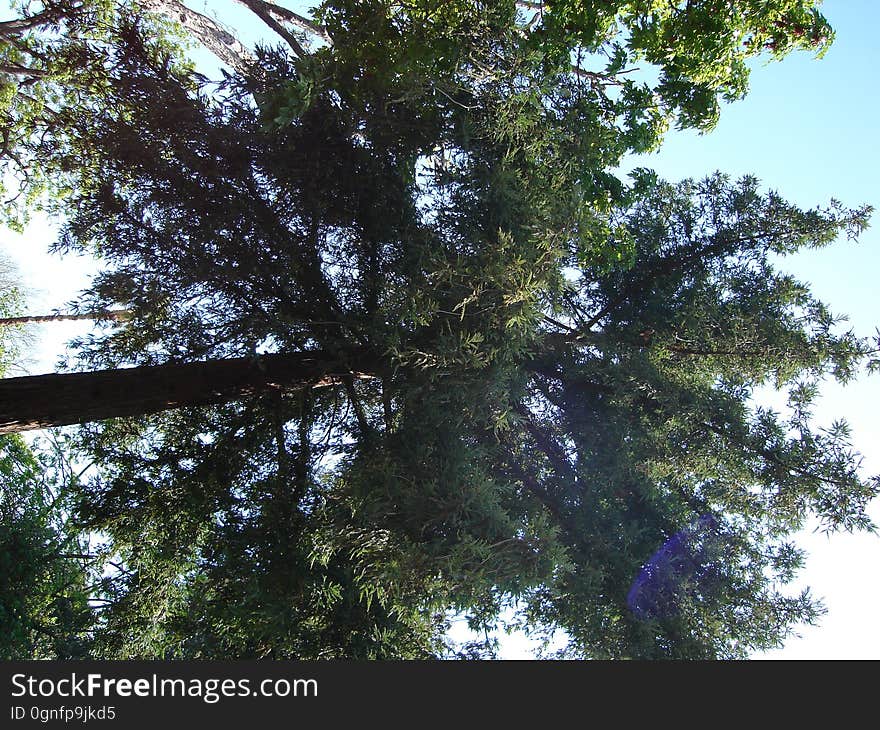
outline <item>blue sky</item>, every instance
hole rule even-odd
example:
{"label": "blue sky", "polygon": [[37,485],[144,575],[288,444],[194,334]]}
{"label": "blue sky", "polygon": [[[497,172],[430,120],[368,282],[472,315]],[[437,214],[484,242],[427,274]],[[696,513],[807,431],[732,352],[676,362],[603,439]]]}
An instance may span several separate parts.
{"label": "blue sky", "polygon": [[[788,199],[806,206],[823,204],[833,197],[853,206],[866,202],[880,208],[880,144],[877,137],[880,114],[880,82],[876,79],[880,57],[875,37],[880,24],[880,2],[869,0],[826,0],[822,9],[837,31],[837,40],[822,61],[805,54],[792,56],[780,63],[756,64],[747,98],[724,108],[718,126],[708,135],[672,132],[659,152],[631,163],[654,168],[665,178],[701,177],[717,169],[734,175],[753,174]],[[811,553],[801,579],[823,598],[829,611],[818,628],[803,628],[801,639],[792,639],[784,649],[768,656],[790,658],[880,658],[880,635],[875,616],[880,597],[880,536],[839,534],[827,537],[806,530],[798,540]],[[844,241],[823,250],[801,253],[782,262],[781,266],[812,285],[815,294],[837,312],[850,315],[850,325],[860,334],[871,335],[879,322],[875,280],[880,262],[880,212],[874,225],[857,244]],[[38,221],[22,236],[0,231],[0,250],[16,260],[30,294],[29,312],[45,313],[72,298],[94,266],[86,260],[50,258],[43,253],[53,231],[44,221]],[[876,443],[880,443],[880,376],[863,377],[846,388],[826,383],[816,417],[821,423],[844,417],[852,424],[855,445],[864,455],[865,474],[880,473]],[[34,328],[35,342],[23,364],[31,373],[52,370],[66,339],[85,330],[83,322]],[[505,656],[526,656],[529,648],[523,641],[505,641]],[[880,523],[880,503],[872,511],[875,522]]]}
{"label": "blue sky", "polygon": [[[856,244],[843,240],[825,249],[802,252],[779,262],[779,266],[812,285],[813,292],[837,313],[849,315],[847,326],[868,337],[880,323],[876,281],[880,268],[880,127],[880,91],[877,31],[880,26],[880,3],[870,0],[826,0],[821,9],[836,30],[836,41],[821,61],[805,53],[790,56],[780,63],[755,63],[747,98],[724,107],[717,127],[711,133],[672,132],[657,153],[640,158],[632,164],[650,167],[669,180],[703,176],[717,169],[735,176],[750,173],[791,201],[806,206],[822,205],[835,197],[847,205],[872,204],[878,209],[874,223]],[[801,580],[823,598],[828,611],[819,628],[804,627],[801,639],[791,639],[784,650],[767,655],[779,658],[880,658],[880,631],[875,620],[880,593],[880,536],[839,534],[828,537],[807,530],[798,539],[810,554]],[[845,388],[826,382],[815,415],[820,423],[844,417],[852,425],[854,444],[864,456],[864,474],[880,474],[880,376],[863,376]],[[880,523],[880,504],[873,504],[873,521]]]}

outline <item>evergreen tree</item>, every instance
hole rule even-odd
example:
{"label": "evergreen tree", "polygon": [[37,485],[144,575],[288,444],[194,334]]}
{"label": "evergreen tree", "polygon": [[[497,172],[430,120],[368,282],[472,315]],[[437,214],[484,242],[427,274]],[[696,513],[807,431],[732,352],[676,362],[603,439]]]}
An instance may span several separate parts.
{"label": "evergreen tree", "polygon": [[[88,107],[59,101],[57,134],[20,136],[19,155],[40,160],[56,186],[44,205],[66,216],[58,249],[93,252],[106,266],[79,306],[90,312],[124,308],[131,314],[79,342],[80,373],[71,375],[74,420],[130,416],[83,427],[78,442],[98,473],[77,490],[77,526],[104,534],[118,569],[102,584],[97,653],[117,657],[416,657],[455,654],[443,638],[448,611],[468,611],[475,627],[489,629],[513,601],[530,630],[566,633],[568,657],[732,657],[779,644],[798,621],[814,621],[820,607],[806,594],[791,599],[780,591],[802,560],[788,536],[814,514],[830,529],[870,529],[865,509],[879,483],[860,477],[844,424],[825,432],[811,426],[809,405],[822,376],[847,380],[873,353],[873,343],[845,331],[804,285],[775,270],[770,257],[860,233],[868,209],[799,209],[747,178],[662,183],[646,170],[623,182],[609,172],[625,152],[651,149],[667,124],[711,127],[719,98],[745,92],[746,59],[765,49],[780,56],[794,46],[824,48],[831,31],[810,2],[611,3],[327,2],[309,20],[266,2],[242,2],[283,39],[284,46],[246,51],[214,21],[163,0],[142,8],[176,11],[184,26],[234,71],[216,87],[183,63],[153,14],[111,14],[93,72],[101,80]],[[790,392],[790,416],[751,407],[752,390],[767,382]],[[130,410],[97,411],[97,375]],[[657,83],[639,82],[631,64],[639,59],[658,66]],[[3,422],[47,423],[15,407]],[[51,382],[22,379],[5,393]]]}
{"label": "evergreen tree", "polygon": [[0,436],[0,659],[63,659],[82,658],[89,655],[95,616],[90,602],[98,579],[100,560],[88,551],[86,538],[69,522],[72,475],[63,455],[55,449],[31,449],[18,435]]}
{"label": "evergreen tree", "polygon": [[[0,436],[0,659],[61,659],[82,657],[88,653],[94,617],[89,602],[96,559],[86,551],[84,538],[68,521],[75,477],[57,440],[52,448],[28,446],[19,435]],[[22,297],[15,284],[16,276],[12,266],[2,262],[2,280],[0,284],[0,315],[18,314]],[[12,327],[5,330],[0,341],[0,375],[16,360],[18,342]]]}

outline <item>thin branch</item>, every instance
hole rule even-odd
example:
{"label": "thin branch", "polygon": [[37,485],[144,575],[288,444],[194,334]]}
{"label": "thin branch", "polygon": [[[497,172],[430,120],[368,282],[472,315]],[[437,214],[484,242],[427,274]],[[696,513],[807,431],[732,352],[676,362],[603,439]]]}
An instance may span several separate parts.
{"label": "thin branch", "polygon": [[571,333],[576,333],[580,331],[579,329],[565,324],[545,314],[541,316],[547,323]]}
{"label": "thin branch", "polygon": [[684,256],[678,251],[668,256],[658,258],[651,270],[639,276],[637,271],[634,277],[625,282],[621,290],[584,324],[584,335],[606,316],[625,303],[634,294],[644,291],[651,285],[669,275],[688,271],[691,266],[709,258],[723,254],[728,249],[765,238],[769,234],[761,233],[731,238],[720,232],[713,236],[708,244],[701,247],[695,247]]}
{"label": "thin branch", "polygon": [[387,379],[383,378],[381,382],[384,419],[386,433],[391,433],[393,429],[393,414],[391,396]]}
{"label": "thin branch", "polygon": [[359,427],[365,436],[371,433],[372,429],[367,418],[364,410],[356,391],[353,378],[348,376],[343,376],[342,380],[350,402],[355,411]]}
{"label": "thin branch", "polygon": [[561,509],[557,502],[553,499],[536,479],[530,475],[526,471],[510,453],[505,451],[504,459],[513,477],[521,483],[545,508],[553,517],[557,523],[570,535],[575,535],[576,531],[574,523]]}
{"label": "thin branch", "polygon": [[124,321],[131,318],[132,314],[130,310],[106,310],[102,311],[82,314],[37,315],[5,318],[0,318],[0,327],[12,326],[26,324],[50,322],[84,320],[97,320]]}
{"label": "thin branch", "polygon": [[27,17],[0,22],[0,38],[12,38],[34,29],[51,25],[83,8],[83,4],[67,7],[69,8],[59,7],[47,9]]}
{"label": "thin branch", "polygon": [[294,505],[298,507],[301,500],[308,490],[310,482],[312,457],[311,433],[313,420],[312,415],[312,400],[309,394],[304,390],[299,393],[300,414],[297,426],[298,436],[298,451],[295,464]]}
{"label": "thin branch", "polygon": [[0,67],[0,73],[6,74],[22,78],[34,78],[32,77],[44,78],[49,76],[51,72],[44,69],[39,69],[16,64],[2,64]]}
{"label": "thin branch", "polygon": [[845,481],[813,472],[809,470],[787,462],[769,450],[756,447],[737,437],[720,427],[711,423],[703,423],[704,427],[720,436],[721,438],[733,443],[738,446],[745,449],[751,453],[787,470],[791,474],[795,474],[806,479],[815,479],[831,486],[839,488],[848,486]]}
{"label": "thin branch", "polygon": [[591,84],[600,86],[621,85],[621,81],[617,80],[617,77],[640,71],[640,67],[635,67],[623,70],[610,74],[586,70],[577,64],[571,64],[571,70],[577,77],[590,80]]}
{"label": "thin branch", "polygon": [[520,418],[524,427],[540,449],[547,457],[552,465],[575,485],[578,483],[577,473],[564,450],[549,433],[533,421],[533,415],[521,404],[515,404],[514,410]]}
{"label": "thin branch", "polygon": [[[43,114],[48,114],[51,119],[55,121],[60,121],[63,115],[57,110],[51,107],[46,103],[26,93],[21,90],[23,86],[27,85],[27,82],[20,84],[16,92],[16,96],[32,103],[35,107],[39,107]],[[7,135],[6,130],[4,130],[4,143],[3,154],[13,158],[20,165],[24,164],[19,159],[14,157],[8,147],[8,140],[5,139]],[[43,116],[39,119],[46,125],[46,129],[43,133],[44,137],[52,121]]]}
{"label": "thin branch", "polygon": [[[276,444],[277,456],[278,477],[282,484],[288,480],[290,472],[290,456],[286,446],[286,441],[285,420],[282,416],[281,412],[280,401],[274,413],[274,436]],[[272,394],[277,397],[280,394]]]}

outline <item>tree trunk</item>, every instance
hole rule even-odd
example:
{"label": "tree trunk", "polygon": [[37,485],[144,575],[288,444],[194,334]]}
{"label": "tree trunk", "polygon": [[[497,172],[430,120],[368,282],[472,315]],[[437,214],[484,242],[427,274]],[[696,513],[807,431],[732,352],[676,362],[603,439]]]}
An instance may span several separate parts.
{"label": "tree trunk", "polygon": [[8,433],[101,420],[117,417],[137,416],[180,407],[216,403],[250,396],[271,390],[285,391],[334,385],[352,377],[372,378],[378,363],[359,361],[357,372],[339,358],[316,351],[303,353],[267,355],[253,357],[65,374],[52,374],[0,379],[0,433]]}
{"label": "tree trunk", "polygon": [[0,327],[26,324],[65,321],[88,320],[99,321],[103,320],[120,321],[124,321],[132,316],[130,310],[105,310],[97,312],[81,314],[37,315],[16,317],[0,318]]}

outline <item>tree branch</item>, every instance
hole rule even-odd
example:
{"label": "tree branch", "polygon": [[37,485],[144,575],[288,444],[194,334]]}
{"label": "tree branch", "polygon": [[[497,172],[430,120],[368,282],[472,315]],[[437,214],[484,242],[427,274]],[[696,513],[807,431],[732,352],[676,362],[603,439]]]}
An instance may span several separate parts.
{"label": "tree branch", "polygon": [[187,7],[177,0],[140,0],[141,6],[145,9],[165,16],[178,22],[186,29],[220,60],[242,75],[249,75],[255,62],[253,55],[231,32],[223,28],[214,20]]}
{"label": "tree branch", "polygon": [[234,0],[238,3],[248,8],[287,43],[298,57],[302,58],[308,54],[304,47],[302,46],[293,34],[289,31],[277,20],[275,15],[271,12],[269,4],[260,0]]}
{"label": "tree branch", "polygon": [[658,258],[652,268],[640,276],[634,271],[636,275],[623,285],[618,294],[584,323],[584,334],[591,329],[606,316],[625,303],[632,295],[645,290],[649,286],[661,279],[674,273],[682,273],[688,270],[692,265],[709,258],[723,254],[727,249],[766,238],[769,234],[760,233],[732,238],[720,232],[711,238],[708,244],[700,247],[695,246],[691,251],[682,256],[679,250],[668,256]]}
{"label": "tree branch", "polygon": [[262,11],[277,21],[287,24],[307,33],[313,34],[328,44],[332,44],[332,40],[324,27],[299,14],[277,4],[263,0],[233,0],[247,6],[256,13],[252,5],[259,5]]}
{"label": "tree branch", "polygon": [[535,497],[553,517],[559,526],[570,535],[575,535],[576,531],[574,524],[570,518],[564,514],[557,502],[547,492],[534,477],[529,474],[505,448],[504,459],[513,477],[521,483],[529,493]]}
{"label": "tree branch", "polygon": [[746,450],[752,454],[772,463],[788,471],[806,479],[814,479],[837,488],[844,488],[848,485],[844,481],[813,472],[809,470],[787,462],[768,449],[763,449],[750,444],[746,441],[737,437],[720,427],[711,423],[703,423],[704,427],[728,441]]}
{"label": "tree branch", "polygon": [[522,404],[515,404],[514,411],[520,416],[523,426],[556,470],[572,482],[572,486],[576,486],[578,480],[576,471],[562,448],[554,439],[532,420],[533,416]]}
{"label": "tree branch", "polygon": [[83,8],[82,3],[65,8],[61,6],[47,9],[27,17],[0,22],[0,38],[13,38],[21,35],[27,31],[53,24]]}
{"label": "tree branch", "polygon": [[349,397],[349,400],[355,412],[359,427],[364,435],[367,436],[373,432],[354,386],[354,381],[352,377],[346,376],[342,378],[342,382]]}
{"label": "tree branch", "polygon": [[42,78],[49,76],[50,72],[44,69],[38,69],[16,64],[0,64],[0,73],[4,73],[10,75],[23,78],[33,77]]}

